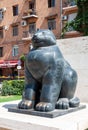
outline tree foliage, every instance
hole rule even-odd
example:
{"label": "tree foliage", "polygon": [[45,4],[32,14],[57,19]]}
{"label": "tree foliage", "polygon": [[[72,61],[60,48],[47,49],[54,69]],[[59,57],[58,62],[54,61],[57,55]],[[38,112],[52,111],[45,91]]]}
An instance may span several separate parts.
{"label": "tree foliage", "polygon": [[72,29],[83,33],[83,35],[88,35],[88,0],[75,0],[77,4],[78,10],[78,12],[76,18],[72,21],[71,22],[67,22],[64,28],[63,27],[63,32],[68,31],[66,30],[70,27],[74,28]]}

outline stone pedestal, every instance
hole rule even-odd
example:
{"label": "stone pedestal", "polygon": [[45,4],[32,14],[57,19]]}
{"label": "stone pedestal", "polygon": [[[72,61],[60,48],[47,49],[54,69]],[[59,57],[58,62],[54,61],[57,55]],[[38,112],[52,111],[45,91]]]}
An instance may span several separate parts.
{"label": "stone pedestal", "polygon": [[[49,118],[37,116],[26,114],[17,113],[13,112],[8,112],[8,108],[11,107],[15,107],[18,103],[20,101],[14,101],[12,102],[4,103],[0,103],[0,126],[2,129],[5,128],[9,130],[86,130],[84,129],[88,128],[88,105],[86,104],[86,108],[84,109],[67,114],[54,118]],[[81,104],[84,105],[85,105],[85,104]]]}
{"label": "stone pedestal", "polygon": [[18,106],[8,107],[8,109],[9,112],[14,112],[24,114],[33,115],[42,117],[53,118],[67,114],[80,110],[86,108],[86,105],[81,105],[78,107],[76,107],[63,110],[64,109],[55,109],[54,111],[48,112],[44,112],[36,111],[32,109],[27,110],[29,109],[20,109],[16,107]]}

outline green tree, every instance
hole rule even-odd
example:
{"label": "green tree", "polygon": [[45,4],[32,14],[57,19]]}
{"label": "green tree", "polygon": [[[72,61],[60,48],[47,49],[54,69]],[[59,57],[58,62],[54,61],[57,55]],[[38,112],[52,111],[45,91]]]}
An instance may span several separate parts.
{"label": "green tree", "polygon": [[76,26],[76,30],[84,33],[84,35],[88,35],[88,0],[76,0],[78,8],[78,11],[77,16],[74,21],[77,27]]}
{"label": "green tree", "polygon": [[83,33],[83,35],[88,35],[88,0],[75,0],[78,8],[78,10],[76,18],[72,21],[71,22],[67,22],[65,26],[62,31],[63,33],[67,31],[69,27],[71,27],[75,30]]}

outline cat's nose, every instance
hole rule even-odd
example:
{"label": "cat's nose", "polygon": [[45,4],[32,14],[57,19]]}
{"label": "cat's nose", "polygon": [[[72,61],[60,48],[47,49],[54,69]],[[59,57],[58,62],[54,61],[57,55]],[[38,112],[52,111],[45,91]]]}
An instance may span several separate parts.
{"label": "cat's nose", "polygon": [[32,40],[36,40],[37,39],[37,35],[35,33],[32,38]]}

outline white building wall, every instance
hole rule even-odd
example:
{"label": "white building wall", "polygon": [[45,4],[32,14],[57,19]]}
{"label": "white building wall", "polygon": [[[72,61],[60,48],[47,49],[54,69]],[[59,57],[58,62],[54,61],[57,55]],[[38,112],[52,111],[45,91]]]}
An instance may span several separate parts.
{"label": "white building wall", "polygon": [[78,80],[77,89],[75,95],[79,97],[82,100],[80,101],[87,102],[88,102],[88,37],[80,37],[76,38],[72,38],[68,39],[57,40],[57,44],[61,50],[63,54],[66,59],[72,66],[77,72],[78,76]]}

